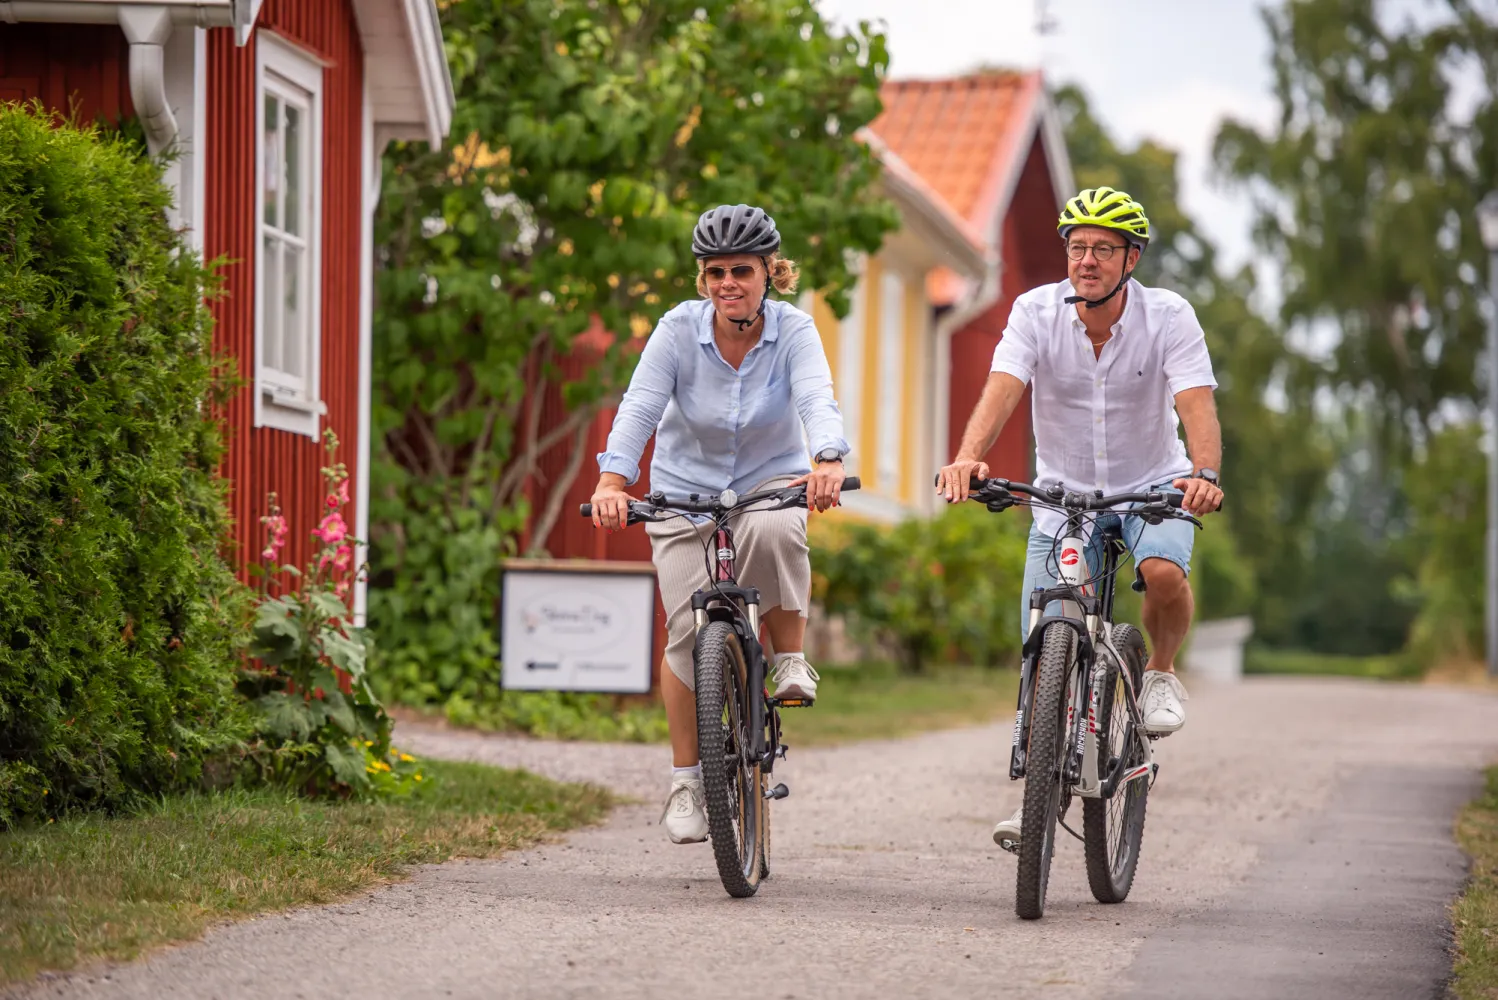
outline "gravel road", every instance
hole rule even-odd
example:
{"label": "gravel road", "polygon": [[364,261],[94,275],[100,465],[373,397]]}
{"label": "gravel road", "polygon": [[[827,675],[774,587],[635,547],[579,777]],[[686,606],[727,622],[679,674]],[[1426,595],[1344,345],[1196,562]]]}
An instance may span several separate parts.
{"label": "gravel road", "polygon": [[1006,778],[1007,725],[805,752],[795,749],[795,716],[786,723],[792,749],[783,774],[793,793],[775,812],[775,875],[751,901],[729,900],[717,882],[708,845],[672,846],[656,823],[667,780],[665,748],[548,743],[402,725],[400,741],[419,753],[524,767],[559,778],[596,781],[643,801],[619,808],[606,824],[504,859],[424,867],[412,879],[345,903],[245,921],[130,965],[92,970],[35,984],[16,995],[31,998],[387,998],[755,996],[770,998],[937,997],[1357,997],[1363,1000],[1440,996],[1449,966],[1445,905],[1460,890],[1465,867],[1449,836],[1453,815],[1478,787],[1478,768],[1498,758],[1498,696],[1464,690],[1321,680],[1273,680],[1193,689],[1188,728],[1157,745],[1162,772],[1151,796],[1140,873],[1126,905],[1098,906],[1087,891],[1080,844],[1062,837],[1043,921],[1021,923],[1013,914],[1014,860],[991,845],[990,825],[1017,804],[1020,788]]}

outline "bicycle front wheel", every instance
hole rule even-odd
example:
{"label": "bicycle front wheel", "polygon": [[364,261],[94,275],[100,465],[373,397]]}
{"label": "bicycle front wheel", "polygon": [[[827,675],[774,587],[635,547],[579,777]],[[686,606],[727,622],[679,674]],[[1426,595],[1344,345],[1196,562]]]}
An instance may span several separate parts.
{"label": "bicycle front wheel", "polygon": [[[1115,790],[1110,799],[1083,799],[1084,847],[1089,884],[1094,897],[1103,904],[1124,902],[1132,885],[1140,853],[1150,779],[1140,777]],[[1114,642],[1125,661],[1109,673],[1099,694],[1098,735],[1100,760],[1103,775],[1110,773],[1121,756],[1126,759],[1124,774],[1144,764],[1144,753],[1137,735],[1124,738],[1129,716],[1124,670],[1134,691],[1140,690],[1147,656],[1143,635],[1128,625],[1114,629]]]}
{"label": "bicycle front wheel", "polygon": [[1025,773],[1025,783],[1016,892],[1016,913],[1023,919],[1039,919],[1043,914],[1055,843],[1055,836],[1062,795],[1062,771],[1067,739],[1067,681],[1074,663],[1075,634],[1067,625],[1051,624],[1044,631],[1037,668]]}
{"label": "bicycle front wheel", "polygon": [[747,665],[739,638],[728,623],[711,621],[698,633],[694,654],[698,738],[710,839],[720,877],[727,892],[734,897],[748,897],[756,893],[762,874],[760,850],[763,839],[762,827],[766,806],[759,763],[752,753],[749,701],[756,693],[749,691]]}

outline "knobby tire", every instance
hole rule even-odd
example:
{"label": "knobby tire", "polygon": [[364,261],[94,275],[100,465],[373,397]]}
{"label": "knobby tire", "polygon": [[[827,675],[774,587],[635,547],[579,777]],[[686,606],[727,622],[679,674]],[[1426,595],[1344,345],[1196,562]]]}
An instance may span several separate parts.
{"label": "knobby tire", "polygon": [[722,884],[731,896],[742,898],[755,894],[763,873],[760,850],[763,840],[764,782],[758,762],[746,763],[743,747],[749,736],[749,698],[763,693],[747,691],[745,658],[737,634],[726,622],[710,622],[698,632],[694,654],[698,738],[703,770],[703,788],[711,843]]}
{"label": "knobby tire", "polygon": [[[1127,898],[1138,866],[1150,779],[1138,779],[1117,790],[1111,799],[1083,798],[1084,849],[1089,885],[1096,900],[1102,903],[1121,903]],[[1145,756],[1135,735],[1127,747],[1120,744],[1123,723],[1128,717],[1127,707],[1115,699],[1124,692],[1122,678],[1117,670],[1111,670],[1099,696],[1098,717],[1099,759],[1103,775],[1108,775],[1118,754],[1127,756],[1129,768],[1143,763]],[[1128,671],[1135,692],[1140,691],[1147,654],[1143,636],[1131,626],[1120,626],[1113,630],[1114,643],[1125,660],[1121,668]]]}
{"label": "knobby tire", "polygon": [[1060,769],[1067,741],[1066,700],[1067,679],[1073,668],[1075,639],[1073,631],[1065,625],[1055,624],[1046,627],[1038,660],[1027,757],[1016,892],[1016,912],[1022,919],[1038,919],[1043,915],[1062,791]]}

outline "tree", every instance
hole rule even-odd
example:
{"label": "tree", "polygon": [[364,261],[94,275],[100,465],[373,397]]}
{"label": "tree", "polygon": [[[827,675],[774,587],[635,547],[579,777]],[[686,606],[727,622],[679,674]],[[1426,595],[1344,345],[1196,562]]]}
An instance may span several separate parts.
{"label": "tree", "polygon": [[[460,675],[490,668],[498,559],[528,517],[522,494],[546,452],[559,448],[568,456],[561,479],[546,483],[534,531],[539,546],[560,512],[560,500],[587,459],[583,440],[594,415],[621,392],[641,340],[673,301],[696,297],[689,234],[702,209],[718,203],[756,202],[772,212],[812,283],[837,310],[846,306],[850,251],[874,251],[896,220],[892,207],[874,195],[878,163],[853,134],[879,112],[878,86],[886,64],[883,37],[862,27],[834,33],[807,0],[618,0],[464,0],[444,7],[444,32],[456,88],[455,151],[423,152],[402,146],[388,158],[378,227],[380,300],[375,333],[376,436],[383,444],[372,530],[377,588],[371,606],[386,644],[410,649],[413,684],[443,673],[441,691],[452,691]],[[591,326],[586,364],[574,351]],[[543,419],[559,393],[563,413]],[[399,638],[408,626],[423,637]]]}
{"label": "tree", "polygon": [[[1282,319],[1292,325],[1331,324],[1337,343],[1325,362],[1301,367],[1302,379],[1336,391],[1347,405],[1365,405],[1383,455],[1396,463],[1409,456],[1452,411],[1451,404],[1474,404],[1481,394],[1474,375],[1484,335],[1479,307],[1485,268],[1474,219],[1475,202],[1498,182],[1498,109],[1491,99],[1498,81],[1498,19],[1482,0],[1443,0],[1452,18],[1430,29],[1388,24],[1375,0],[1295,0],[1263,14],[1271,38],[1279,121],[1267,134],[1230,120],[1217,135],[1215,154],[1221,169],[1253,193],[1258,210],[1257,239],[1284,266]],[[1470,120],[1457,119],[1453,99],[1454,73],[1464,68],[1475,71],[1486,86],[1486,97]]]}

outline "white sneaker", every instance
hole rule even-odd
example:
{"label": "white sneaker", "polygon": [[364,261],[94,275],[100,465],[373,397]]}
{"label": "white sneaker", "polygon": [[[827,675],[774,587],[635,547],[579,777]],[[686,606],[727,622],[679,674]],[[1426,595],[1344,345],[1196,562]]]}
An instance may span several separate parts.
{"label": "white sneaker", "polygon": [[1141,697],[1142,721],[1145,732],[1160,735],[1172,733],[1180,729],[1184,724],[1185,714],[1182,702],[1189,698],[1181,682],[1173,673],[1156,670],[1147,670],[1144,675]]}
{"label": "white sneaker", "polygon": [[798,654],[789,654],[774,666],[772,678],[776,686],[773,697],[780,699],[796,699],[815,700],[819,676],[806,660]]}
{"label": "white sneaker", "polygon": [[689,778],[675,778],[661,818],[665,825],[670,840],[677,844],[705,842],[708,836],[708,825],[701,779]]}
{"label": "white sneaker", "polygon": [[993,833],[994,842],[1001,847],[1011,851],[1017,851],[1021,842],[1022,805],[1007,819],[1000,821],[995,827]]}

